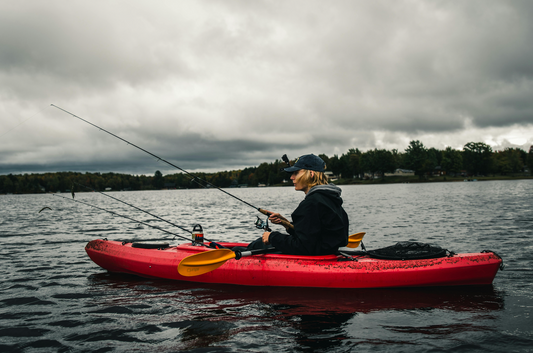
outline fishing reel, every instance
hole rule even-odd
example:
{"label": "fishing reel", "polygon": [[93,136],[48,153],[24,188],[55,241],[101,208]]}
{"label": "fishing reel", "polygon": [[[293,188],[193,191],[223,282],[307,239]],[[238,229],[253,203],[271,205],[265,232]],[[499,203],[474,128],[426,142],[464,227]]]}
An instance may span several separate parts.
{"label": "fishing reel", "polygon": [[[291,167],[291,165],[289,160],[286,154],[285,153],[282,157],[283,162],[288,166],[286,167]],[[285,168],[280,168],[280,171],[284,171]]]}
{"label": "fishing reel", "polygon": [[261,218],[257,217],[257,219],[255,223],[256,228],[261,229],[262,229],[265,231],[266,231],[270,232],[271,230],[268,225],[268,216],[265,222]]}

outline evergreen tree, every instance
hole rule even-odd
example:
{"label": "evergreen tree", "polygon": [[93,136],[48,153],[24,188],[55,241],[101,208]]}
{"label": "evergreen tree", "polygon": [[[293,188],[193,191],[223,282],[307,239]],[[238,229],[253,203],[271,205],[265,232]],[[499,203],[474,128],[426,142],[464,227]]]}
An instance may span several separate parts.
{"label": "evergreen tree", "polygon": [[344,179],[351,178],[355,178],[362,173],[360,166],[360,160],[362,153],[358,149],[350,148],[346,154],[342,154],[339,160],[341,167],[340,173]]}
{"label": "evergreen tree", "polygon": [[165,180],[162,174],[159,170],[157,170],[154,175],[153,181],[152,183],[154,188],[157,189],[162,189],[164,186]]}
{"label": "evergreen tree", "polygon": [[426,170],[427,162],[427,156],[428,158],[427,150],[424,146],[420,141],[416,140],[417,141],[410,141],[409,145],[405,151],[404,160],[404,164],[406,168],[412,170],[421,178],[424,174]]}
{"label": "evergreen tree", "polygon": [[382,150],[374,149],[375,150],[370,150],[362,154],[361,159],[361,167],[366,171],[372,174],[373,178],[377,172],[384,178],[386,172],[393,172],[396,168],[395,158],[391,152],[383,149]]}
{"label": "evergreen tree", "polygon": [[522,156],[521,149],[517,148],[505,148],[505,151],[497,151],[492,154],[492,169],[494,172],[502,174],[517,173],[521,172],[523,169],[525,164]]}
{"label": "evergreen tree", "polygon": [[463,167],[463,160],[461,152],[450,147],[446,147],[446,148],[442,153],[442,160],[441,165],[444,171],[448,174],[454,175],[459,174]]}
{"label": "evergreen tree", "polygon": [[338,155],[334,155],[334,156],[330,158],[328,163],[327,164],[328,170],[330,170],[333,174],[338,176],[341,174],[342,170],[342,165],[339,159]]}
{"label": "evergreen tree", "polygon": [[488,145],[484,143],[480,142],[476,143],[470,142],[464,146],[463,151],[463,163],[468,172],[474,175],[486,175],[492,168],[492,148]]}
{"label": "evergreen tree", "polygon": [[530,174],[533,175],[533,145],[531,145],[527,157],[527,164]]}

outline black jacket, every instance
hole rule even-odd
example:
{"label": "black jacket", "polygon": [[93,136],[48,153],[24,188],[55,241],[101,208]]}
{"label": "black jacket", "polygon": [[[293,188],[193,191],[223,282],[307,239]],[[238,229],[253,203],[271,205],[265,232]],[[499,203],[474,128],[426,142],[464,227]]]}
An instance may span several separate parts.
{"label": "black jacket", "polygon": [[279,232],[272,232],[269,237],[269,243],[284,254],[305,255],[324,255],[336,253],[339,247],[347,246],[348,242],[349,222],[348,217],[342,206],[341,189],[334,185],[329,184],[316,186],[310,189],[305,198],[292,214],[294,229],[289,230],[289,234],[283,234]]}

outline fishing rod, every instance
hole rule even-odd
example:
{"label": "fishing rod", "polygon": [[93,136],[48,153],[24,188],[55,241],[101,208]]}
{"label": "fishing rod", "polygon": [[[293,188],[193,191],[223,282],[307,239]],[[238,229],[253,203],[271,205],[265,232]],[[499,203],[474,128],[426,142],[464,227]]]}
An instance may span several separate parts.
{"label": "fishing rod", "polygon": [[[173,223],[158,216],[151,213],[131,204],[107,194],[99,191],[87,186],[74,182],[73,184],[80,186],[101,194],[115,200],[134,208],[149,215],[158,219],[192,234],[195,234],[187,229]],[[257,217],[255,224],[256,228],[265,230],[266,231],[272,231],[268,225],[268,218],[266,222]],[[206,238],[203,239],[213,243],[214,242]],[[205,186],[197,182],[200,186],[205,187]],[[72,191],[73,197],[74,199],[74,191]],[[40,213],[42,211],[42,210],[38,212]]]}
{"label": "fishing rod", "polygon": [[[120,202],[136,209],[149,215],[167,223],[178,228],[191,234],[193,234],[193,232],[183,227],[173,223],[158,216],[151,213],[131,204],[107,194],[99,191],[87,186],[75,182],[73,183],[77,185],[99,193],[105,196]],[[204,239],[208,241],[210,240],[206,239]]]}
{"label": "fishing rod", "polygon": [[[82,204],[91,207],[110,213],[116,216],[122,217],[128,219],[137,223],[145,225],[152,228],[157,229],[166,233],[185,240],[189,241],[190,239],[175,233],[166,230],[156,226],[154,226],[145,222],[139,221],[128,216],[122,215],[112,211],[107,210],[103,208],[98,207],[85,202],[73,199],[68,198],[60,195],[54,194],[51,195],[58,197]],[[209,246],[203,243],[194,241],[192,242],[209,248]]]}
{"label": "fishing rod", "polygon": [[84,122],[124,142],[146,153],[160,161],[164,162],[171,166],[176,168],[186,174],[196,179],[200,180],[208,185],[221,191],[227,195],[232,197],[245,204],[253,208],[266,215],[271,215],[265,210],[257,207],[224,190],[208,181],[202,179],[196,176],[174,164],[130,142],[121,137],[98,126],[58,106],[52,104],[50,105]]}

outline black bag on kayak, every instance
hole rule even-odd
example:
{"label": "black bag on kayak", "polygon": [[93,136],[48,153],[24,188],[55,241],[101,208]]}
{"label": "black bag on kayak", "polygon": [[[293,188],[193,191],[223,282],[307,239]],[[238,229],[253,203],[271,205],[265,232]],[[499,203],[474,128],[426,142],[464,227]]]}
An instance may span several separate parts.
{"label": "black bag on kayak", "polygon": [[379,249],[366,251],[366,254],[373,258],[383,259],[398,260],[423,259],[438,258],[447,256],[448,250],[444,249],[439,246],[425,243],[404,241],[405,242],[399,242],[395,245]]}

